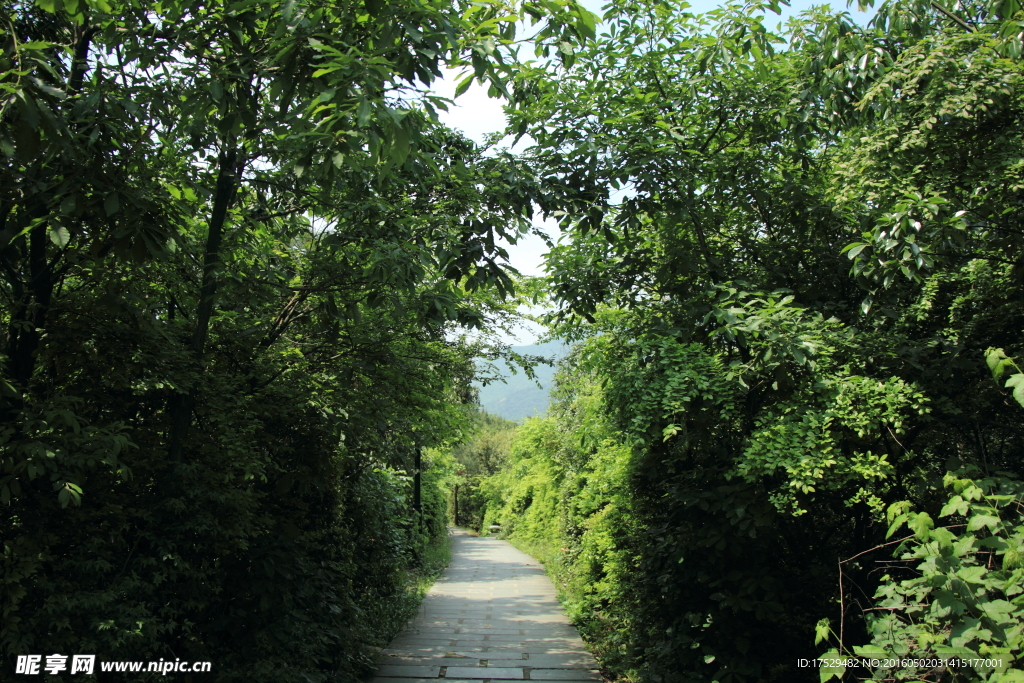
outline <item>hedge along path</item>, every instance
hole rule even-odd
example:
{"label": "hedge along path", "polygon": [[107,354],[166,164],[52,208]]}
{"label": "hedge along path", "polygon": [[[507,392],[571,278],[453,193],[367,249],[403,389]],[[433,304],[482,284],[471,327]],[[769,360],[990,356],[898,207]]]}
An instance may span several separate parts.
{"label": "hedge along path", "polygon": [[516,680],[590,682],[603,680],[597,665],[557,600],[555,589],[538,562],[501,539],[473,537],[457,528],[452,539],[452,562],[423,600],[417,615],[382,654],[374,683],[417,683],[440,680],[468,683]]}

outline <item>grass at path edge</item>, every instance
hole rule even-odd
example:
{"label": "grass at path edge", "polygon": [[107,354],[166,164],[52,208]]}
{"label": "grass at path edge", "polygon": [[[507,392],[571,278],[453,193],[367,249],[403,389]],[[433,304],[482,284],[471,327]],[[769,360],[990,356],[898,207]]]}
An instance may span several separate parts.
{"label": "grass at path edge", "polygon": [[448,565],[451,559],[451,536],[446,534],[428,543],[419,562],[403,570],[403,580],[404,592],[379,601],[366,611],[366,621],[370,632],[374,635],[373,644],[378,650],[384,649],[415,615],[420,604],[430,588]]}

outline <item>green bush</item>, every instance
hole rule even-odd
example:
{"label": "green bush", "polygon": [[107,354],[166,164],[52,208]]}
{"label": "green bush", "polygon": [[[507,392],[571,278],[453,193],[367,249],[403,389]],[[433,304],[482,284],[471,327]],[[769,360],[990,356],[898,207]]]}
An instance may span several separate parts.
{"label": "green bush", "polygon": [[[945,476],[945,484],[953,493],[937,516],[951,523],[938,527],[929,513],[911,511],[909,502],[896,503],[889,509],[889,536],[909,530],[913,533],[886,544],[897,545],[894,555],[899,561],[890,563],[866,616],[872,638],[869,645],[846,648],[843,643],[821,656],[828,660],[846,656],[878,659],[880,664],[870,672],[873,677],[901,681],[988,681],[1004,683],[1023,681],[1024,635],[1024,482],[1004,476],[984,476],[976,466]],[[843,677],[846,666],[823,666],[821,681]],[[827,619],[818,626],[818,642],[837,637]],[[944,666],[938,661],[963,660],[961,665]]]}
{"label": "green bush", "polygon": [[455,471],[446,483],[450,494],[450,517],[455,525],[467,527],[483,533],[485,522],[485,513],[488,499],[483,487],[486,478],[499,471],[506,461],[511,442],[518,426],[515,422],[490,414],[483,410],[478,410],[472,414],[472,430],[462,442],[452,449],[450,467]]}
{"label": "green bush", "polygon": [[611,670],[624,673],[636,668],[635,633],[638,627],[636,598],[632,589],[637,573],[635,526],[629,492],[630,450],[615,439],[603,413],[599,386],[587,381],[561,382],[551,417],[527,419],[517,432],[502,470],[484,482],[482,488],[488,499],[484,524],[502,524],[502,532],[515,546],[543,561],[569,614],[604,665]]}

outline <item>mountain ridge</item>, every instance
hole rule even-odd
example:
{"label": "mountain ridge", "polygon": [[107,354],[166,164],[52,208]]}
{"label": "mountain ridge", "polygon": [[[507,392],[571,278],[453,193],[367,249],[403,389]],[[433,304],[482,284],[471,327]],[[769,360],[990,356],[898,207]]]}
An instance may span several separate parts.
{"label": "mountain ridge", "polygon": [[480,406],[489,413],[514,421],[521,422],[529,417],[542,416],[546,413],[549,403],[549,394],[557,368],[557,362],[567,354],[568,346],[559,340],[545,343],[510,347],[516,352],[525,355],[542,356],[555,359],[555,366],[539,364],[534,368],[537,382],[530,380],[520,368],[515,373],[506,363],[505,381],[494,381],[485,386],[478,382],[473,385],[477,387]]}

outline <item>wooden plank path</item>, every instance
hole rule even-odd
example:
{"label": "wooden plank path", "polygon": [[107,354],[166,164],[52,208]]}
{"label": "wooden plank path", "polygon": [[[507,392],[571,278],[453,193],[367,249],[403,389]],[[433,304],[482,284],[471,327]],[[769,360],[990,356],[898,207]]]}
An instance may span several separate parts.
{"label": "wooden plank path", "polygon": [[520,680],[578,682],[602,681],[598,667],[557,600],[554,587],[538,562],[501,539],[473,537],[461,530],[454,530],[451,564],[425,597],[417,615],[382,654],[374,683],[420,683],[439,680],[467,683]]}

